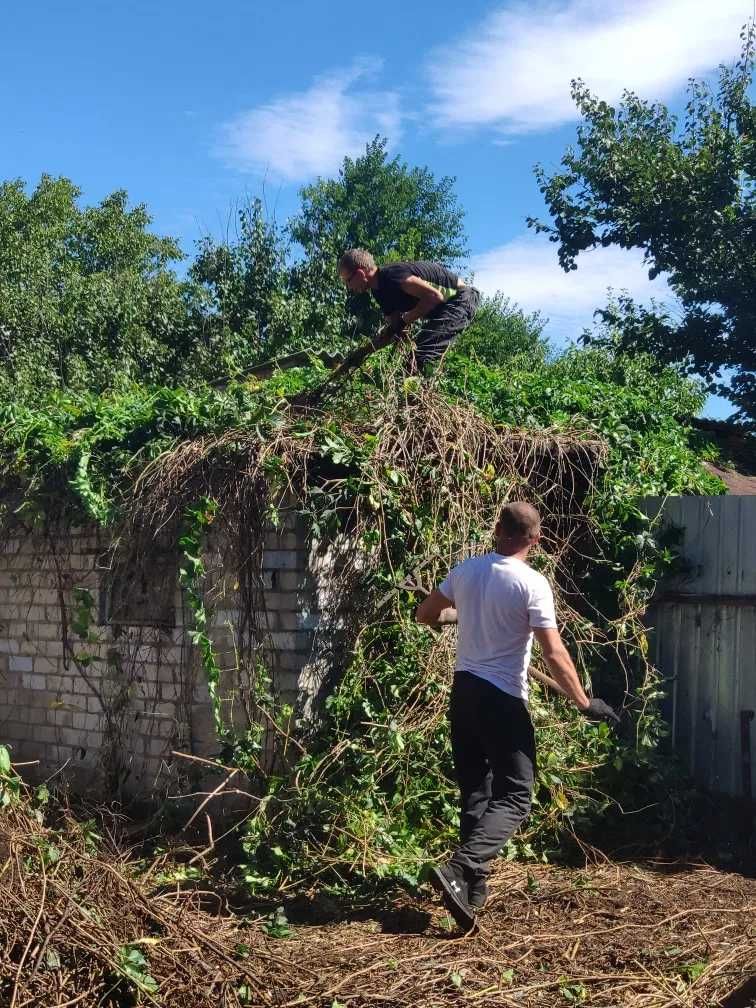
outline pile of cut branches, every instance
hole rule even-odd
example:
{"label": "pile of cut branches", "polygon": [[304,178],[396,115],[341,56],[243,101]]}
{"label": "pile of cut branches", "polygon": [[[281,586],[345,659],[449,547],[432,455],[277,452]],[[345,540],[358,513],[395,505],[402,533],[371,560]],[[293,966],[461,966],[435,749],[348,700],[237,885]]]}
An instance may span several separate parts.
{"label": "pile of cut branches", "polygon": [[192,851],[183,848],[181,863],[163,853],[142,861],[115,841],[124,824],[103,811],[96,820],[79,822],[48,799],[44,810],[19,784],[17,795],[0,813],[0,1003],[11,1008],[130,1008],[142,1004],[173,1008],[403,1008],[408,1005],[443,1008],[482,1004],[505,1008],[548,1008],[580,1004],[605,1008],[745,1008],[754,1002],[756,962],[756,881],[698,864],[673,863],[618,864],[603,860],[578,870],[543,865],[499,864],[492,877],[491,896],[476,933],[462,937],[437,903],[424,892],[358,904],[306,893],[243,917],[229,909],[229,893],[205,874],[197,883],[187,882]]}
{"label": "pile of cut branches", "polygon": [[147,866],[117,844],[113,835],[121,825],[111,816],[111,834],[107,836],[107,817],[80,822],[64,810],[56,810],[56,826],[46,824],[43,808],[18,782],[17,795],[0,813],[0,1001],[10,1008],[67,1006],[124,1008],[136,1004],[169,1005],[174,1008],[256,1005],[263,1006],[281,1002],[274,992],[292,988],[296,971],[291,963],[277,955],[262,930],[220,913],[221,901],[209,893],[166,885],[159,858]]}

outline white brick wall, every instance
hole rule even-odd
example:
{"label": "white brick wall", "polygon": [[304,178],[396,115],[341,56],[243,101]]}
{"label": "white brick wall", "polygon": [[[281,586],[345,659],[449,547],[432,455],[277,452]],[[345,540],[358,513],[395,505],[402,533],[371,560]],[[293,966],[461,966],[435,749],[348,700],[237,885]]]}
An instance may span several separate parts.
{"label": "white brick wall", "polygon": [[[103,763],[115,757],[126,774],[124,793],[143,798],[177,786],[168,768],[172,747],[207,756],[218,752],[208,694],[194,649],[189,645],[180,622],[182,611],[180,592],[176,593],[177,626],[170,630],[147,627],[115,628],[93,625],[99,643],[85,643],[70,635],[74,653],[93,655],[95,660],[80,669],[64,648],[59,588],[72,615],[74,587],[87,588],[95,598],[95,620],[102,575],[97,565],[107,546],[93,530],[79,529],[60,536],[56,546],[65,580],[59,587],[53,557],[45,540],[32,534],[0,537],[0,743],[10,745],[14,762],[39,761],[37,776],[44,777],[64,763],[75,787],[103,788]],[[308,714],[326,669],[318,650],[349,655],[341,637],[334,652],[335,635],[343,634],[343,621],[333,609],[333,593],[327,589],[329,573],[340,562],[343,544],[320,551],[309,542],[293,507],[282,512],[281,528],[266,531],[262,579],[273,687],[290,702],[299,698]],[[224,709],[244,721],[239,676],[234,674],[238,597],[235,573],[224,562],[223,549],[208,549],[208,598],[214,612],[212,632],[222,668],[229,669],[224,684]],[[109,738],[103,704],[112,706],[118,696],[122,703],[115,719],[119,729],[115,745]],[[174,772],[186,773],[185,761],[178,761]]]}

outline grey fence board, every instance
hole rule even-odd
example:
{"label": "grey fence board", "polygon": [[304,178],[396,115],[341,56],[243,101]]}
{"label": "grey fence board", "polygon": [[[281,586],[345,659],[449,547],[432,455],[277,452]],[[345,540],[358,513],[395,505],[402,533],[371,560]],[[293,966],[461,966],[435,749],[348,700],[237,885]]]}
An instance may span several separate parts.
{"label": "grey fence board", "polygon": [[[681,548],[689,570],[661,586],[650,614],[655,661],[669,683],[670,695],[666,709],[676,749],[697,781],[711,791],[745,796],[744,751],[741,734],[742,712],[756,710],[756,496],[650,498],[643,506],[648,515],[661,513],[663,522],[685,529]],[[749,797],[756,798],[756,719],[748,725],[753,764]]]}

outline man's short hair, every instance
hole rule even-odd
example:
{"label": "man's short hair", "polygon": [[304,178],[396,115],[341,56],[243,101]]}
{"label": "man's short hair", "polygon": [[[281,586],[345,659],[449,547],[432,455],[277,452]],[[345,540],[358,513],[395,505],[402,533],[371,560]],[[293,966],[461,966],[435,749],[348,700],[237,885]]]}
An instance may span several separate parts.
{"label": "man's short hair", "polygon": [[541,520],[538,512],[531,504],[524,502],[510,502],[503,506],[499,516],[499,523],[502,533],[509,538],[526,540],[538,535],[541,528]]}
{"label": "man's short hair", "polygon": [[338,266],[339,270],[347,270],[351,272],[361,268],[367,271],[375,269],[377,265],[374,258],[371,253],[363,249],[356,248],[354,249],[349,249],[343,253],[339,260]]}

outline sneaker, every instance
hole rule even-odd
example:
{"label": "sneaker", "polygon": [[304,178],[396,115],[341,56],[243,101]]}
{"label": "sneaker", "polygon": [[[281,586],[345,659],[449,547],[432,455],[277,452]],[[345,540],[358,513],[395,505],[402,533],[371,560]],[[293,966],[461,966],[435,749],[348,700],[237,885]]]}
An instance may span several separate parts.
{"label": "sneaker", "polygon": [[470,907],[474,910],[478,910],[483,909],[488,899],[489,891],[485,876],[473,876],[468,879],[468,902]]}
{"label": "sneaker", "polygon": [[445,907],[458,925],[465,931],[470,931],[475,923],[475,915],[468,901],[468,887],[461,869],[449,863],[431,869],[429,880],[432,885],[441,892]]}

